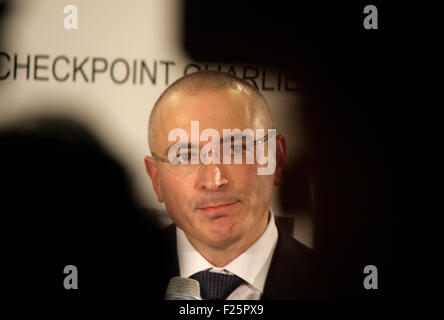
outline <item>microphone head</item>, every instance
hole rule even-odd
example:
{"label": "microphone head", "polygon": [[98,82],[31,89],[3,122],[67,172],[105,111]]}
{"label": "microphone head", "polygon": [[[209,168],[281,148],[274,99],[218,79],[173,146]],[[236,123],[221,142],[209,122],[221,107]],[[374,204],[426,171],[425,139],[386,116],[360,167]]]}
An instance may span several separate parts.
{"label": "microphone head", "polygon": [[181,277],[174,277],[170,280],[165,296],[165,300],[203,300],[200,296],[200,287],[199,282],[193,279]]}

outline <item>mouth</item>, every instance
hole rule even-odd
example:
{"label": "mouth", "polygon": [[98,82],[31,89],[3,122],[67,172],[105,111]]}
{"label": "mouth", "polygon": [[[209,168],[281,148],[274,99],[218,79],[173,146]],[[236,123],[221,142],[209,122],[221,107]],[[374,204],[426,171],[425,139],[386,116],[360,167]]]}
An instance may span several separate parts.
{"label": "mouth", "polygon": [[217,203],[208,205],[204,207],[198,208],[199,211],[209,214],[211,214],[210,218],[217,218],[223,216],[227,211],[231,209],[238,204],[238,200],[233,202],[227,203]]}

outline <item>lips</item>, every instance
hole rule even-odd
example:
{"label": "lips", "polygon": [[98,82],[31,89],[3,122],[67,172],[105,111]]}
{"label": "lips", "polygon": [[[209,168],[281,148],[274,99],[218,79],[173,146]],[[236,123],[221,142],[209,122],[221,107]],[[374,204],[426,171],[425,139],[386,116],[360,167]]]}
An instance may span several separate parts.
{"label": "lips", "polygon": [[233,201],[235,202],[223,203],[217,203],[213,204],[205,205],[205,207],[198,208],[198,210],[203,211],[201,212],[216,214],[223,213],[228,210],[235,206],[238,202],[239,201]]}

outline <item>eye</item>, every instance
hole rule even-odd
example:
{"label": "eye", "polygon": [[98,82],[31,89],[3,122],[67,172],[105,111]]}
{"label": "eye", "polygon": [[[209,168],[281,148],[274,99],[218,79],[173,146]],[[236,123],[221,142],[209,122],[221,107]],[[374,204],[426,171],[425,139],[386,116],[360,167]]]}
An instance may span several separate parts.
{"label": "eye", "polygon": [[186,152],[188,153],[181,153],[178,157],[180,161],[181,159],[181,162],[188,162],[191,158],[191,152]]}
{"label": "eye", "polygon": [[245,150],[245,146],[240,144],[236,144],[238,145],[232,145],[232,149],[234,154],[240,154],[244,152]]}

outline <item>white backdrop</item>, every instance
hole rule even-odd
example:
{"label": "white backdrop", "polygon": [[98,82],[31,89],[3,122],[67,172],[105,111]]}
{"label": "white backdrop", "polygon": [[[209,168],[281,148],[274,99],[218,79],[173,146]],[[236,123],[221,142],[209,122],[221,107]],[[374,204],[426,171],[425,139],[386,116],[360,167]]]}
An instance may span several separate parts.
{"label": "white backdrop", "polygon": [[[0,126],[27,115],[50,113],[68,114],[87,125],[111,153],[127,170],[140,203],[146,207],[165,208],[156,199],[148,177],[145,172],[143,158],[149,151],[147,140],[147,121],[153,104],[167,85],[188,72],[198,70],[191,64],[196,64],[202,69],[230,71],[241,77],[253,78],[270,104],[278,130],[288,136],[289,162],[304,148],[304,131],[299,116],[297,84],[287,78],[284,71],[265,69],[261,66],[232,66],[225,64],[209,64],[194,61],[181,49],[182,2],[174,0],[133,1],[87,0],[14,0],[12,10],[6,17],[3,32],[4,39],[0,52]],[[67,14],[63,12],[66,5],[75,5],[78,10],[78,30],[68,30],[64,28],[64,21]],[[311,244],[310,219],[298,221],[295,231],[302,242]],[[272,205],[277,215],[285,215],[275,201]]]}

